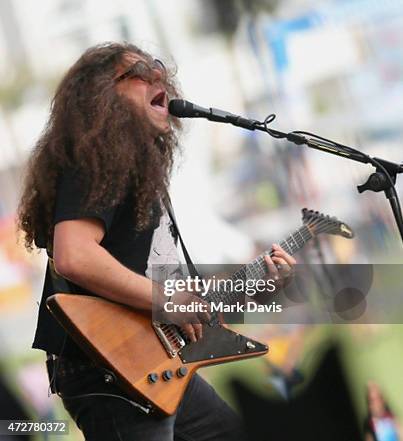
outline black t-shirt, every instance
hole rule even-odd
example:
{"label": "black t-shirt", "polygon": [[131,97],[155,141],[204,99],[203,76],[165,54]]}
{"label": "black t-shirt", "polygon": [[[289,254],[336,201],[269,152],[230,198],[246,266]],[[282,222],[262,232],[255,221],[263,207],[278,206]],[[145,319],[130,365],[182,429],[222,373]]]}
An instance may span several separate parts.
{"label": "black t-shirt", "polygon": [[[103,222],[106,233],[100,245],[110,252],[116,259],[128,268],[140,274],[148,276],[148,269],[163,258],[165,262],[170,264],[179,262],[172,225],[165,211],[161,217],[155,216],[149,227],[142,231],[136,231],[134,223],[135,202],[133,196],[133,192],[128,191],[126,197],[122,203],[111,208],[99,211],[89,211],[82,208],[86,192],[85,188],[75,172],[67,169],[58,179],[54,215],[54,224],[63,221],[84,218],[96,218]],[[46,272],[35,337],[32,347],[58,355],[62,352],[64,356],[72,358],[87,358],[78,346],[66,333],[46,307],[46,299],[55,293],[61,291],[53,284],[51,272],[48,265]],[[95,295],[93,293],[66,280],[68,291],[75,294]]]}

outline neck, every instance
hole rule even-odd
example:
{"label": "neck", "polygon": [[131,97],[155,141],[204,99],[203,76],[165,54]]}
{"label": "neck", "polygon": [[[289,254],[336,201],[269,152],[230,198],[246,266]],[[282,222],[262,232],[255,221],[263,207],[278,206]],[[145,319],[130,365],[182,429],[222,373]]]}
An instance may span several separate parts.
{"label": "neck", "polygon": [[[243,266],[231,276],[231,279],[234,283],[238,280],[258,280],[264,278],[268,273],[268,269],[266,264],[265,257],[267,255],[273,256],[273,251],[267,250],[257,257],[251,262]],[[279,244],[288,254],[293,255],[303,247],[313,236],[307,226],[305,224],[291,234]],[[238,294],[235,292],[229,292],[219,293],[211,291],[205,296],[205,300],[209,302],[216,302],[220,301],[229,302],[235,299]]]}

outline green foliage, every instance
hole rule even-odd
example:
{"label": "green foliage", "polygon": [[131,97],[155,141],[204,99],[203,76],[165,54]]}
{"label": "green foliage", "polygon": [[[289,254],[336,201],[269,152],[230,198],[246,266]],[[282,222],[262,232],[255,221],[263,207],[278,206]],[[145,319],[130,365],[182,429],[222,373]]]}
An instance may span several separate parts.
{"label": "green foliage", "polygon": [[6,110],[12,110],[21,106],[26,92],[28,88],[32,86],[33,79],[31,74],[29,70],[24,66],[19,68],[13,76],[8,78],[0,84],[0,103],[2,107]]}

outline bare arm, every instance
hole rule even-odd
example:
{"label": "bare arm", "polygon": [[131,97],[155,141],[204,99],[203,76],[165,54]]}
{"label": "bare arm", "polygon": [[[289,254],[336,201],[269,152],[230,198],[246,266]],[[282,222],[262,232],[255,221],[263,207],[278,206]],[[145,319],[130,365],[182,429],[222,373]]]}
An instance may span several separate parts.
{"label": "bare arm", "polygon": [[84,218],[75,220],[63,221],[55,225],[53,254],[56,271],[64,277],[76,284],[110,300],[122,303],[136,308],[150,310],[152,306],[152,283],[149,279],[130,270],[123,265],[104,248],[100,244],[105,234],[105,230],[102,222],[94,218]]}
{"label": "bare arm", "polygon": [[[105,249],[100,244],[105,234],[105,230],[102,221],[94,218],[84,218],[75,220],[63,221],[56,224],[54,235],[53,255],[56,272],[74,283],[107,299],[141,309],[150,310],[152,306],[152,281],[147,278],[132,271],[124,266]],[[202,337],[202,325],[195,323],[186,323],[182,327],[192,341]]]}

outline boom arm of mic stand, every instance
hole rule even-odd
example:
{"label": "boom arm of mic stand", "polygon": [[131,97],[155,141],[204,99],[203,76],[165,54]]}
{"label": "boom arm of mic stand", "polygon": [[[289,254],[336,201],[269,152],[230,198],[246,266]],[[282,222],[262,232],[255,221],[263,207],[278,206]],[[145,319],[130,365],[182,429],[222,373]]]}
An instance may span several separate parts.
{"label": "boom arm of mic stand", "polygon": [[265,132],[277,139],[286,139],[291,142],[297,145],[305,145],[314,149],[319,150],[339,156],[351,159],[360,162],[365,163],[369,163],[371,162],[366,155],[356,152],[352,152],[345,149],[334,144],[324,141],[312,138],[306,138],[306,137],[294,132],[286,133],[279,131],[271,129],[267,130],[265,126],[260,122],[259,125],[255,125],[255,128]]}
{"label": "boom arm of mic stand", "polygon": [[[285,139],[297,145],[306,145],[314,149],[319,150],[359,162],[373,165],[377,171],[374,175],[378,175],[386,183],[378,188],[371,186],[371,176],[363,186],[357,186],[360,193],[365,190],[378,191],[383,190],[385,195],[389,202],[400,234],[403,242],[403,218],[400,204],[396,190],[394,186],[397,174],[403,173],[403,164],[398,164],[379,158],[373,158],[355,149],[320,139],[314,138],[307,138],[300,133],[296,132],[286,133],[268,128],[266,123],[257,122],[253,128],[265,132],[277,139]],[[375,182],[380,179],[373,179]]]}

